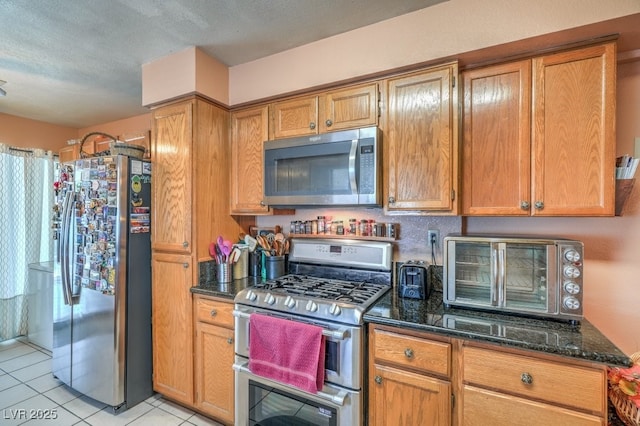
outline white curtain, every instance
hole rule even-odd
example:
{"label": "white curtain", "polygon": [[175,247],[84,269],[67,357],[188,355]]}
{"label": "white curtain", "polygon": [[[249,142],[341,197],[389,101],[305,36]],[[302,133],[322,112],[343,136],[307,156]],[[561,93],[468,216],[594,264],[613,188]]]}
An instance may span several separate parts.
{"label": "white curtain", "polygon": [[14,148],[0,143],[0,341],[27,334],[27,300],[28,264],[53,260],[53,244],[51,228],[53,197],[54,165],[52,153],[45,150]]}

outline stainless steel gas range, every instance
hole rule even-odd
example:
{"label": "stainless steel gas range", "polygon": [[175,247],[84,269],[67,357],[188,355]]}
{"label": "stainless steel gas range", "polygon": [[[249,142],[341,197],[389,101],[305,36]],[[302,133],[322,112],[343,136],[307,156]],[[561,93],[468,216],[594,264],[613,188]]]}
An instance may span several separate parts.
{"label": "stainless steel gas range", "polygon": [[[364,312],[391,288],[391,244],[386,242],[356,240],[292,239],[289,260],[289,274],[243,290],[235,297],[235,351],[236,425],[352,425],[365,424],[364,401],[366,331],[362,319]],[[290,321],[312,324],[321,327],[325,342],[325,371],[323,388],[316,393],[307,392],[293,386],[254,374],[249,368],[249,326],[252,314],[264,314]]]}

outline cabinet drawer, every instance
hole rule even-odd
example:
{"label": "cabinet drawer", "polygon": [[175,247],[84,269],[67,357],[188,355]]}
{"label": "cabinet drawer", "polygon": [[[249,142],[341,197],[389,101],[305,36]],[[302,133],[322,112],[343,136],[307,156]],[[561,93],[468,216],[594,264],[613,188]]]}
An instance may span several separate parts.
{"label": "cabinet drawer", "polygon": [[233,304],[212,300],[198,296],[195,298],[196,308],[195,310],[196,320],[216,325],[232,328],[234,327],[234,321],[232,313],[233,309]]}
{"label": "cabinet drawer", "polygon": [[465,384],[474,384],[482,387],[495,389],[528,398],[537,399],[601,414],[605,413],[606,405],[606,378],[603,370],[593,369],[581,366],[569,365],[534,358],[527,356],[506,353],[472,347],[464,347],[463,380]]}
{"label": "cabinet drawer", "polygon": [[448,377],[450,374],[450,367],[451,347],[449,343],[438,342],[410,336],[379,330],[374,330],[374,356],[377,362],[382,362],[386,361],[397,365],[409,367],[420,371],[432,373]]}
{"label": "cabinet drawer", "polygon": [[531,401],[525,399],[473,387],[465,386],[463,393],[464,400],[462,425],[468,426],[503,425],[515,425],[513,424],[544,426],[587,426],[604,425],[602,418],[543,403]]}

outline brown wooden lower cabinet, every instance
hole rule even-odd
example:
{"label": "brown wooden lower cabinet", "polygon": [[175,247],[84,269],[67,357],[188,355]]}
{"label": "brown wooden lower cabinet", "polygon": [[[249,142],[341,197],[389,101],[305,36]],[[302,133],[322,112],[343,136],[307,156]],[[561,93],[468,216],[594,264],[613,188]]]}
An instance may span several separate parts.
{"label": "brown wooden lower cabinet", "polygon": [[368,418],[371,425],[447,425],[510,426],[514,425],[557,426],[607,425],[607,391],[606,366],[586,361],[574,360],[559,356],[452,338],[400,328],[369,324]]}
{"label": "brown wooden lower cabinet", "polygon": [[605,424],[603,418],[552,405],[510,395],[470,386],[464,386],[463,395],[463,419],[462,424],[471,426],[520,425],[543,426],[592,426]]}
{"label": "brown wooden lower cabinet", "polygon": [[234,325],[231,313],[234,304],[208,298],[200,295],[194,295],[195,342],[194,363],[195,381],[195,405],[198,410],[228,424],[234,424],[234,373],[232,367],[234,360]]}
{"label": "brown wooden lower cabinet", "polygon": [[373,378],[369,385],[370,394],[369,401],[375,408],[369,410],[369,424],[382,426],[391,425],[451,425],[451,387],[450,382],[420,374],[382,365],[374,364],[371,373]]}

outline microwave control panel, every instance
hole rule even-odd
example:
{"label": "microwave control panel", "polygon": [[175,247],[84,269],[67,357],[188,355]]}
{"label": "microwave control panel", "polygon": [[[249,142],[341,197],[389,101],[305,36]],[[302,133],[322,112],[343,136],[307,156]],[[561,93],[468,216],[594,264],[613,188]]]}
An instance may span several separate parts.
{"label": "microwave control panel", "polygon": [[376,155],[375,148],[373,144],[373,139],[363,139],[360,143],[359,161],[360,179],[360,185],[359,194],[371,194],[375,193],[376,185]]}
{"label": "microwave control panel", "polygon": [[560,259],[561,263],[561,267],[559,271],[561,275],[560,302],[560,312],[570,314],[581,314],[582,310],[583,270],[583,249],[581,244],[560,244],[558,248],[561,254]]}

